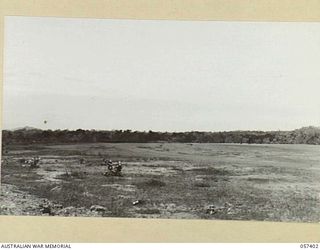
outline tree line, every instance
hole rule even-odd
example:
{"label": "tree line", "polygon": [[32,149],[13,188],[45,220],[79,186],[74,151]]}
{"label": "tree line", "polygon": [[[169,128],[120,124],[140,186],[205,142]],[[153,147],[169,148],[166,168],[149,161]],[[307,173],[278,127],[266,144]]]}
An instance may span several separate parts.
{"label": "tree line", "polygon": [[125,143],[130,143],[168,142],[172,143],[176,142],[183,143],[226,143],[271,144],[309,144],[320,145],[320,127],[304,127],[304,128],[288,131],[235,131],[213,132],[201,132],[197,131],[183,132],[166,132],[144,131],[118,130],[85,130],[81,129],[73,130],[50,130],[32,129],[2,130],[2,139],[3,145],[14,144],[25,144],[50,143],[54,144],[65,143]]}

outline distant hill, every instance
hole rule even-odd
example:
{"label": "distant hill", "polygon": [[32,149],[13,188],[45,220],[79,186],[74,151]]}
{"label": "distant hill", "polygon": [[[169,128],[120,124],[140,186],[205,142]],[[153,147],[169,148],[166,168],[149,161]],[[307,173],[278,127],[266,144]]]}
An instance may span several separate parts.
{"label": "distant hill", "polygon": [[11,130],[14,131],[32,131],[39,130],[37,131],[41,130],[40,131],[42,130],[34,127],[26,126],[25,127],[21,127],[13,129]]}
{"label": "distant hill", "polygon": [[126,130],[98,131],[94,130],[84,130],[80,129],[76,130],[45,130],[29,127],[20,128],[13,130],[2,130],[2,140],[4,145],[10,144],[14,144],[59,143],[85,143],[108,142],[133,142],[137,143],[158,142],[171,142],[194,143],[228,143],[283,144],[307,144],[320,145],[320,127],[314,127],[310,126],[290,131],[247,131],[201,132],[197,131],[183,132],[158,132],[150,131],[146,132]]}

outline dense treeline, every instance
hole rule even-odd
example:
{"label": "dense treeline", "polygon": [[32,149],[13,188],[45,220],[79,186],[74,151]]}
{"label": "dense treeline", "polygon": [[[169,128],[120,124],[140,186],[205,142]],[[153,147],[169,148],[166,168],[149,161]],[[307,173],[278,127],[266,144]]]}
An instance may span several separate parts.
{"label": "dense treeline", "polygon": [[108,142],[173,142],[196,143],[252,143],[267,144],[271,143],[276,144],[320,144],[320,128],[314,127],[306,127],[291,131],[271,131],[267,132],[259,131],[242,131],[220,132],[199,132],[195,131],[189,132],[153,132],[155,131],[144,132],[125,130],[100,131],[94,130],[84,130],[80,129],[71,131],[69,130],[43,130],[30,128],[26,128],[10,131],[12,130],[2,130],[2,140],[4,145],[11,144],[23,144],[46,143],[85,143]]}
{"label": "dense treeline", "polygon": [[87,143],[110,142],[138,142],[142,143],[151,142],[172,142],[195,143],[244,143],[267,144],[320,144],[320,128],[316,127],[305,127],[291,131],[271,131],[267,132],[259,131],[242,131],[220,132],[199,132],[195,131],[189,132],[156,132],[152,131],[144,132],[125,130],[100,131],[94,130],[84,130],[80,129],[71,131],[69,130],[43,130],[30,128],[26,128],[15,130],[2,130],[2,140],[4,145],[13,144],[57,143]]}

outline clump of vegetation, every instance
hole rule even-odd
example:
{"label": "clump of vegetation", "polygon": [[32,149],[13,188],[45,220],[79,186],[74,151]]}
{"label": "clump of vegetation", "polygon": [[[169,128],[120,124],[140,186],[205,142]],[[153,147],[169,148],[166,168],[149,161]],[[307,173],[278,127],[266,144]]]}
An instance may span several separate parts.
{"label": "clump of vegetation", "polygon": [[61,185],[57,188],[52,185],[41,185],[35,190],[37,195],[39,196],[63,205],[65,207],[71,206],[78,207],[82,207],[84,206],[89,208],[93,202],[90,196],[86,195],[88,194],[87,188],[84,185],[76,181],[71,182],[67,182],[61,183]]}

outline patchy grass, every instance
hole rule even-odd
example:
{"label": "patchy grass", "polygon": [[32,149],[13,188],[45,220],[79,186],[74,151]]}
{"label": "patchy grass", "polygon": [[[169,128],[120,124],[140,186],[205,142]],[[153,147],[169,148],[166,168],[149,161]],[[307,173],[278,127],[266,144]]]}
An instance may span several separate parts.
{"label": "patchy grass", "polygon": [[230,171],[224,170],[226,169],[221,169],[213,167],[202,167],[200,168],[196,168],[188,170],[188,171],[193,172],[197,174],[205,175],[222,176],[227,176],[231,174]]}
{"label": "patchy grass", "polygon": [[[311,146],[273,145],[268,146],[242,145],[189,144],[164,143],[162,147],[158,144],[124,144],[35,145],[31,147],[27,145],[15,147],[11,145],[4,157],[6,163],[2,168],[2,182],[14,185],[20,189],[40,198],[44,198],[67,207],[69,206],[89,208],[93,205],[103,206],[107,209],[101,216],[123,217],[190,218],[239,220],[251,220],[320,222],[320,189],[318,182],[320,176],[318,147]],[[106,168],[101,165],[102,157],[124,161],[123,177],[110,176],[106,177],[102,175]],[[40,162],[40,169],[21,168],[19,159],[27,159],[39,154],[44,161]],[[84,158],[84,164],[79,164],[79,158]],[[132,203],[138,200],[144,201],[136,205]],[[210,214],[208,206],[215,207]],[[51,177],[46,179],[45,174]]]}
{"label": "patchy grass", "polygon": [[153,188],[157,188],[166,186],[166,183],[160,180],[152,178],[153,179],[146,180],[139,182],[133,184],[139,188],[144,189]]}
{"label": "patchy grass", "polygon": [[207,182],[197,182],[193,185],[196,187],[205,188],[210,187],[210,184]]}
{"label": "patchy grass", "polygon": [[82,183],[77,181],[71,182],[64,182],[57,186],[53,184],[49,185],[45,184],[39,185],[39,188],[36,188],[32,191],[40,197],[48,199],[57,203],[61,204],[65,207],[71,206],[78,207],[85,207],[89,208],[94,203],[94,198],[88,195],[88,189]]}
{"label": "patchy grass", "polygon": [[82,179],[86,178],[87,174],[87,172],[83,171],[78,171],[72,170],[71,172],[67,171],[63,174],[60,175],[60,178],[63,179],[67,180],[76,179]]}

